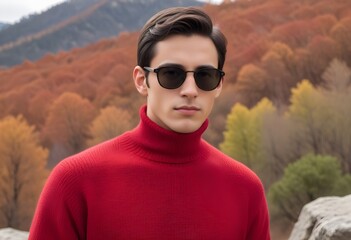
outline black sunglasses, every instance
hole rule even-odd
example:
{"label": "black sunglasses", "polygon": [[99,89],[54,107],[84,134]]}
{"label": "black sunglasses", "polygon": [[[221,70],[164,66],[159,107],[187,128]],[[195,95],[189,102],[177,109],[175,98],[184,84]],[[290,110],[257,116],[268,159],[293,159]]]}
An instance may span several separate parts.
{"label": "black sunglasses", "polygon": [[184,83],[186,76],[188,72],[193,72],[196,84],[201,90],[208,91],[215,90],[213,89],[217,88],[225,73],[219,69],[207,67],[201,67],[193,71],[186,71],[182,68],[177,66],[162,66],[158,68],[144,67],[143,69],[150,72],[154,72],[157,74],[157,78],[159,83],[163,88],[170,89],[175,89],[180,87]]}

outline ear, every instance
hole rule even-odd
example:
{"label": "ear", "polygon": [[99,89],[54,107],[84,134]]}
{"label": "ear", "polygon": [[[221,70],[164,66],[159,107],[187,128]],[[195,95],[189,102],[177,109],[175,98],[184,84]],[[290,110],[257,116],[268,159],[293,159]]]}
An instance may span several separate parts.
{"label": "ear", "polygon": [[133,77],[135,86],[139,93],[144,96],[147,96],[148,94],[146,82],[146,78],[144,70],[139,66],[136,66],[133,71]]}
{"label": "ear", "polygon": [[220,94],[222,90],[223,82],[224,79],[223,78],[220,82],[220,83],[216,89],[214,90],[215,92],[215,98],[219,97]]}

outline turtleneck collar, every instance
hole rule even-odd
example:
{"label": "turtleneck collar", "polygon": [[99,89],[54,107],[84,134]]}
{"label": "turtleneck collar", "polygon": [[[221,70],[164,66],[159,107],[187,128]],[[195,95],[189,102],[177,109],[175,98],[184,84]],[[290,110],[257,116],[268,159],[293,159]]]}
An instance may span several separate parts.
{"label": "turtleneck collar", "polygon": [[129,147],[133,152],[142,157],[154,161],[168,163],[185,163],[203,159],[208,153],[205,142],[201,137],[203,133],[208,127],[208,119],[203,123],[199,129],[191,133],[180,133],[165,129],[161,127],[154,122],[147,116],[146,111],[147,107],[145,105],[140,108],[140,124],[134,129],[127,133],[127,137],[125,143],[125,147]]}

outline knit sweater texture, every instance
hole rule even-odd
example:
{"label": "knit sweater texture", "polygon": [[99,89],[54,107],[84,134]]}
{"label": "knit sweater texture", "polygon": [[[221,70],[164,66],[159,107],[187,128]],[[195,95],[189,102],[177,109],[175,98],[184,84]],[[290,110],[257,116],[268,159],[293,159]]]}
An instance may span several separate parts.
{"label": "knit sweater texture", "polygon": [[29,240],[113,240],[151,239],[160,240],[184,239],[235,240],[270,240],[268,211],[263,188],[259,178],[247,167],[222,153],[201,138],[208,125],[208,120],[194,133],[178,133],[161,128],[147,117],[145,105],[140,111],[141,121],[136,128],[120,136],[91,148],[60,162],[52,171],[40,197],[30,231]]}

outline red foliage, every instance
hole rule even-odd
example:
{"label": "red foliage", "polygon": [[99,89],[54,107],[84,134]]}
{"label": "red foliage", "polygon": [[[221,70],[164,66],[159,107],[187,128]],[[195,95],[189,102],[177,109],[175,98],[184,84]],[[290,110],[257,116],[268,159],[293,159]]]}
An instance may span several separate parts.
{"label": "red foliage", "polygon": [[[306,78],[316,84],[320,82],[320,76],[329,60],[337,57],[351,65],[351,17],[351,1],[339,0],[332,1],[328,0],[237,0],[233,2],[227,1],[220,6],[207,5],[203,8],[214,20],[214,25],[220,27],[228,39],[227,60],[224,69],[226,71],[225,82],[235,84],[242,67],[248,64],[254,64],[267,74],[267,79],[258,85],[266,86],[266,90],[256,91],[255,95],[240,94],[239,89],[249,82],[254,86],[254,78],[239,87],[233,87],[231,91],[236,100],[252,105],[259,97],[267,96],[285,102],[289,97],[287,88]],[[138,36],[138,32],[132,33],[122,33],[116,38],[103,40],[83,48],[55,54],[48,54],[36,62],[27,61],[21,65],[8,69],[0,70],[0,118],[9,114],[22,113],[32,123],[40,127],[43,123],[48,108],[53,100],[65,92],[69,91],[77,94],[87,99],[98,108],[104,107],[112,103],[117,107],[124,108],[131,106],[130,112],[135,112],[141,99],[135,100],[136,91],[132,79],[132,70],[136,63],[136,48]],[[288,60],[281,58],[274,58],[274,53],[270,53],[271,49],[278,42],[284,43],[292,50]],[[271,54],[269,61],[262,58]],[[39,109],[43,109],[41,114]]]}

